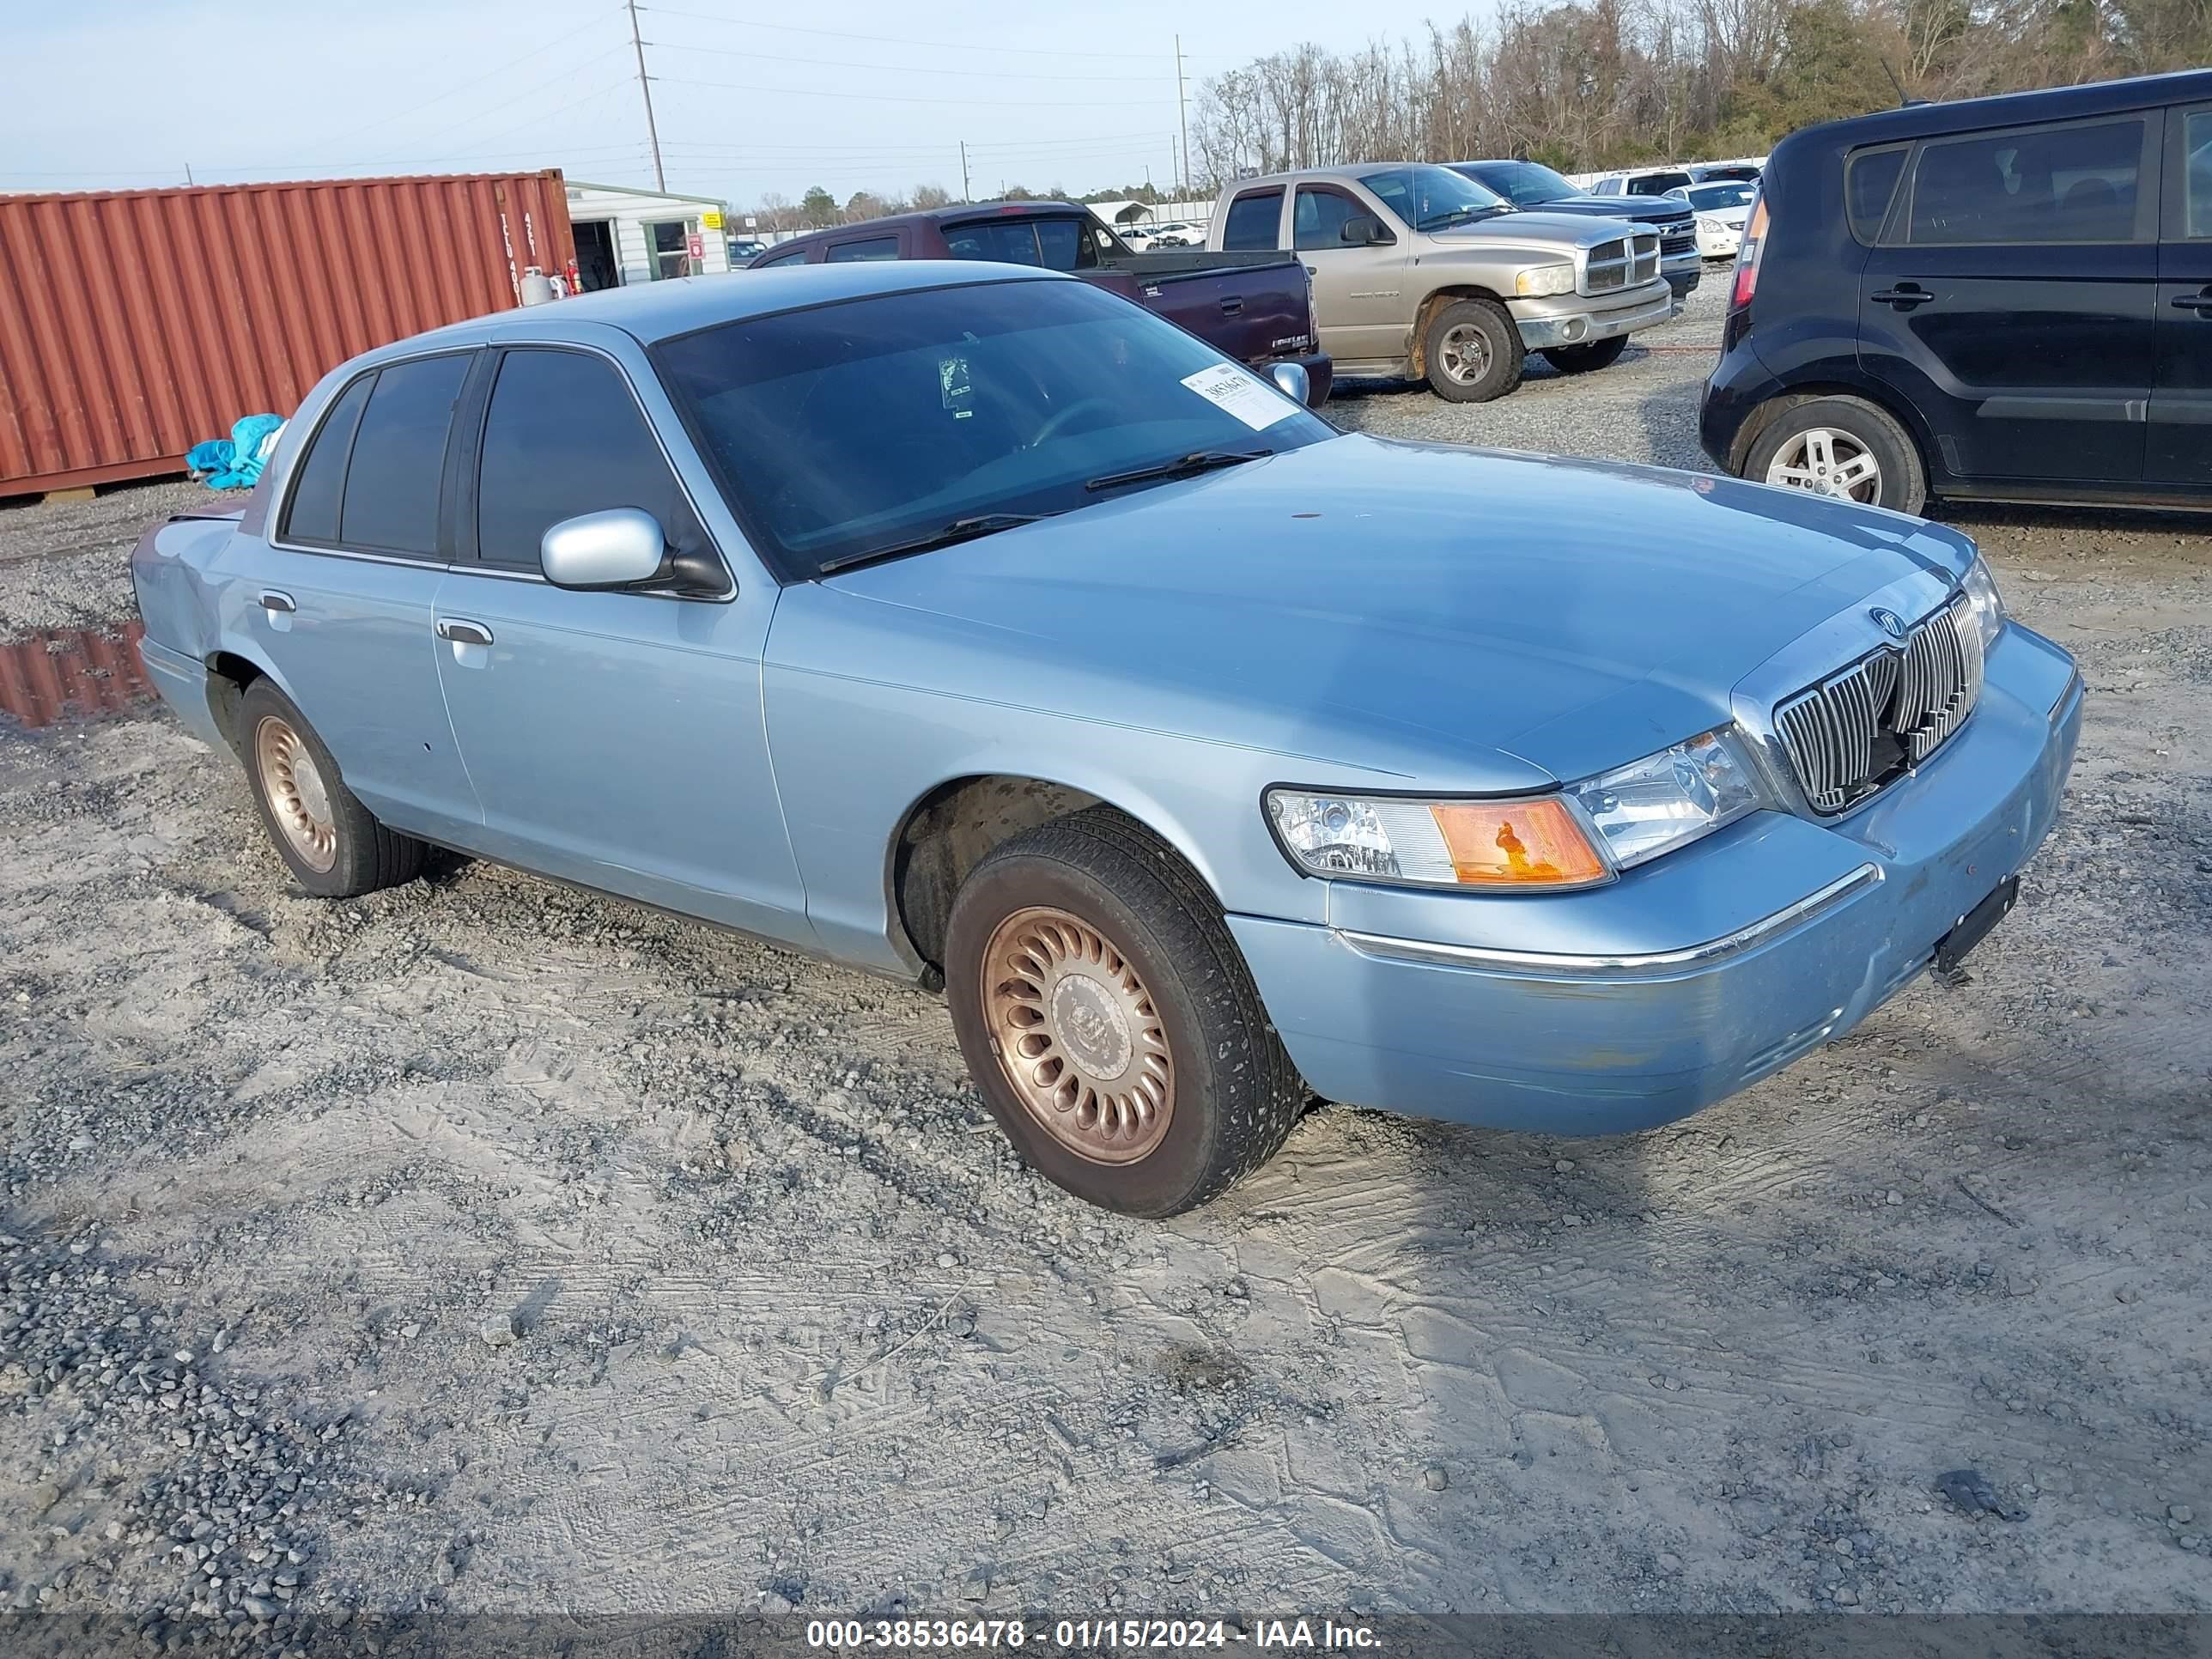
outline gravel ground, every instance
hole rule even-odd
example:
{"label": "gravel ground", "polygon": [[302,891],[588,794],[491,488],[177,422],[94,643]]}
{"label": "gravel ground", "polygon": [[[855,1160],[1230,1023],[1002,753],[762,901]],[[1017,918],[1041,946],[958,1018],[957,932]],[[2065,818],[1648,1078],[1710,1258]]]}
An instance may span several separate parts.
{"label": "gravel ground", "polygon": [[[1960,521],[1989,545],[2017,612],[2080,653],[2094,692],[2068,813],[1963,987],[1917,984],[1851,1036],[1712,1111],[1646,1136],[1578,1143],[1316,1111],[1267,1171],[1200,1215],[1143,1225],[1084,1209],[1015,1165],[965,1083],[941,1001],[478,864],[343,906],[295,897],[256,827],[238,772],[150,709],[0,740],[0,1603],[59,1612],[120,1608],[157,1632],[276,1631],[362,1611],[1121,1610],[2202,1610],[2212,1606],[2212,541],[2185,520],[1994,513]],[[1466,410],[1410,390],[1355,392],[1331,409],[1362,429],[1695,464],[1691,410],[1704,352],[1637,349],[1612,370]],[[0,637],[127,616],[119,555],[143,521],[205,494],[167,486],[0,514]],[[1717,291],[1650,343],[1710,347]]]}

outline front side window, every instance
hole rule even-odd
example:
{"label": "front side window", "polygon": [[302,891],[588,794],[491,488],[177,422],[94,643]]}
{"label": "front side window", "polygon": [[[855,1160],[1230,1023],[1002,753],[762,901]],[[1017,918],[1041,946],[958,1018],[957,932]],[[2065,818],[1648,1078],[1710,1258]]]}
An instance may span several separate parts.
{"label": "front side window", "polygon": [[376,378],[373,374],[358,377],[336,398],[300,464],[286,518],[286,536],[297,540],[334,543],[338,539],[341,503],[349,455],[359,421]]}
{"label": "front side window", "polygon": [[830,247],[825,256],[825,263],[893,260],[899,257],[898,238],[892,235],[836,244]]}
{"label": "front side window", "polygon": [[1926,143],[1915,166],[1905,240],[1912,245],[2037,245],[2133,241],[2144,122],[2136,118],[2021,132],[2010,131]]}
{"label": "front side window", "polygon": [[1510,204],[1492,190],[1443,166],[1419,164],[1361,174],[1358,181],[1405,223],[1422,232],[1446,229],[1509,210]]}
{"label": "front side window", "polygon": [[1237,198],[1231,206],[1224,224],[1223,246],[1225,251],[1251,251],[1274,250],[1279,246],[1279,219],[1283,191],[1279,188],[1248,192]]}
{"label": "front side window", "polygon": [[750,269],[763,269],[805,263],[808,250],[802,246],[757,261]]}
{"label": "front side window", "polygon": [[556,349],[515,349],[505,354],[484,420],[477,510],[479,557],[488,564],[535,570],[540,567],[540,544],[546,529],[571,517],[624,506],[652,513],[672,544],[681,549],[699,538],[687,501],[627,383],[616,366],[593,355]]}
{"label": "front side window", "polygon": [[1367,210],[1350,195],[1341,191],[1314,186],[1301,186],[1297,192],[1294,207],[1294,247],[1300,251],[1340,248],[1344,246],[1342,227],[1352,217],[1367,214]]}
{"label": "front side window", "polygon": [[1103,482],[1200,452],[1278,453],[1335,436],[1325,423],[1181,329],[1120,298],[1081,283],[1031,278],[888,294],[722,324],[656,346],[655,363],[754,542],[787,580],[808,580],[830,564],[867,557],[981,515],[1067,512],[1149,484]]}
{"label": "front side window", "polygon": [[346,472],[338,540],[348,546],[428,558],[439,553],[438,516],[447,446],[453,411],[471,361],[469,353],[457,353],[388,365],[380,371],[360,419]]}
{"label": "front side window", "polygon": [[1097,263],[1097,251],[1082,222],[1065,216],[1058,218],[1009,218],[980,221],[946,227],[943,232],[951,256],[956,258],[1016,264],[1060,270],[1094,267]]}

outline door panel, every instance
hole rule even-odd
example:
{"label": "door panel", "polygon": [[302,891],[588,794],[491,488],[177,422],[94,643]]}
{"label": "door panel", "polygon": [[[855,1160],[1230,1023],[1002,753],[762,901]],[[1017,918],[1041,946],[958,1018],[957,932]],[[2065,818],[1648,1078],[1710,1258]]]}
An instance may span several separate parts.
{"label": "door panel", "polygon": [[1390,222],[1379,208],[1339,187],[1302,185],[1295,192],[1289,228],[1291,244],[1311,278],[1320,334],[1319,349],[1339,362],[1400,358],[1408,355],[1407,307],[1401,302],[1406,256],[1401,245],[1346,246],[1339,236],[1344,219],[1356,214],[1371,216],[1388,228]]}
{"label": "door panel", "polygon": [[2141,479],[2152,376],[2157,253],[2151,231],[2155,155],[2140,117],[1980,134],[1923,144],[1880,246],[1872,250],[1861,276],[1859,327],[1862,365],[1916,404],[1936,434],[1944,469],[1964,479],[2118,483]]}
{"label": "door panel", "polygon": [[2212,485],[2212,105],[2168,112],[2164,206],[2156,325],[2157,379],[2151,402],[2146,477],[2152,483]]}

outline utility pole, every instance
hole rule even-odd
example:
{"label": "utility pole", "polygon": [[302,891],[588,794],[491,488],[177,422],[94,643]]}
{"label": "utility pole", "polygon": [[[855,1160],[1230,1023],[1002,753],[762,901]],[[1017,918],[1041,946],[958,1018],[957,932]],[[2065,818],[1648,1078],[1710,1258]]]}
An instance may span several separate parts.
{"label": "utility pole", "polygon": [[191,165],[188,161],[185,164],[188,188],[193,186],[195,183]]}
{"label": "utility pole", "polygon": [[961,171],[963,181],[962,199],[963,204],[972,199],[969,185],[968,162],[964,140],[961,140],[960,146]]}
{"label": "utility pole", "polygon": [[625,0],[632,27],[633,42],[653,155],[657,190],[665,192],[665,178],[657,131],[638,22],[636,0]]}
{"label": "utility pole", "polygon": [[1180,37],[1178,33],[1174,38],[1178,94],[1178,107],[1181,134],[1182,185],[1178,192],[1179,199],[1188,195],[1188,125],[1185,101],[1184,60],[1180,47]]}

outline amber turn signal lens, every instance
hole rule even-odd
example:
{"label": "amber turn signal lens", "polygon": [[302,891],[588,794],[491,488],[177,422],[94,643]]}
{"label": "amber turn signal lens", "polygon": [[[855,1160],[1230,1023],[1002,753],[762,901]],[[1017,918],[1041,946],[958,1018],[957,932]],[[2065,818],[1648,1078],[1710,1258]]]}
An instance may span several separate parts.
{"label": "amber turn signal lens", "polygon": [[1568,807],[1560,799],[1548,798],[1510,802],[1437,804],[1430,809],[1447,846],[1457,882],[1473,885],[1569,885],[1598,881],[1607,873],[1606,866]]}

